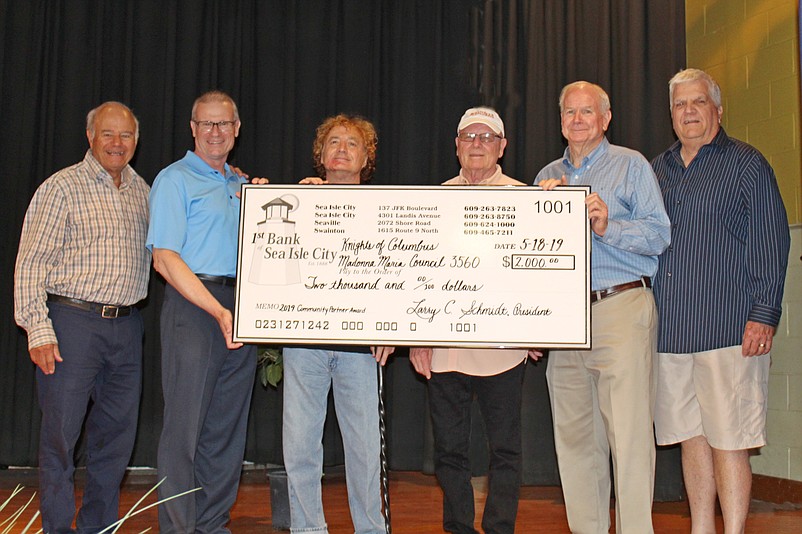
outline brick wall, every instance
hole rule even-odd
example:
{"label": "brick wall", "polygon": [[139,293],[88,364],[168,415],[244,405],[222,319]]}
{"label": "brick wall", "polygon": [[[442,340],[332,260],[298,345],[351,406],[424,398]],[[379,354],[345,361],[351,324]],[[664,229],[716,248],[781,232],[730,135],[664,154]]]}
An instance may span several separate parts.
{"label": "brick wall", "polygon": [[798,4],[797,0],[686,0],[687,66],[704,69],[718,81],[722,88],[724,115],[722,122],[728,133],[757,147],[771,163],[776,173],[791,225],[792,242],[783,307],[783,317],[774,341],[769,390],[768,442],[752,459],[754,473],[802,481],[802,261],[802,186],[800,161],[800,101]]}

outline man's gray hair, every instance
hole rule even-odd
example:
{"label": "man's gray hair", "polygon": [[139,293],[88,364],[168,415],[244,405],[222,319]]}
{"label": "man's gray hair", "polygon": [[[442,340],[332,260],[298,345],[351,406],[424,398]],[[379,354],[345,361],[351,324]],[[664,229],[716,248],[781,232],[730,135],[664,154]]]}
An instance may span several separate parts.
{"label": "man's gray hair", "polygon": [[702,81],[708,86],[708,95],[717,108],[722,107],[721,94],[721,89],[715,80],[703,70],[691,68],[680,71],[672,77],[669,83],[669,107],[673,110],[673,97],[675,87],[680,84],[698,81]]}
{"label": "man's gray hair", "polygon": [[215,102],[225,103],[224,102],[230,103],[233,108],[235,121],[239,121],[238,108],[232,97],[223,91],[213,90],[202,94],[193,103],[191,114],[191,119],[196,121],[196,111],[199,104],[203,104]]}
{"label": "man's gray hair", "polygon": [[104,108],[110,106],[119,106],[129,113],[133,118],[135,125],[135,139],[138,143],[139,135],[139,121],[130,108],[121,102],[115,101],[108,101],[101,104],[88,112],[86,119],[86,130],[89,131],[91,136],[94,137],[95,133],[95,121],[97,113]]}
{"label": "man's gray hair", "polygon": [[610,98],[603,88],[596,84],[585,81],[575,81],[563,87],[559,97],[559,107],[561,114],[564,109],[564,100],[566,95],[570,90],[588,87],[592,89],[598,94],[600,112],[605,113],[611,109]]}

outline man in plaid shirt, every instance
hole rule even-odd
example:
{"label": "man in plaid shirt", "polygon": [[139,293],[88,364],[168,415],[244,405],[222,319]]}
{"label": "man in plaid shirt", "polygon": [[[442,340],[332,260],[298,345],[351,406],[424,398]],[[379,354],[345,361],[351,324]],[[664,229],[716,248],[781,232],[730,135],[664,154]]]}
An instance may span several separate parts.
{"label": "man in plaid shirt", "polygon": [[83,160],[52,175],[36,191],[25,217],[15,271],[15,320],[28,333],[29,354],[36,367],[38,398],[42,414],[39,454],[40,506],[43,530],[51,534],[71,532],[76,509],[73,480],[75,446],[86,418],[86,455],[87,481],[77,522],[77,532],[97,532],[118,519],[119,485],[129,462],[135,438],[142,374],[142,348],[143,322],[135,305],[147,295],[150,255],[145,246],[148,220],[148,186],[129,164],[138,143],[138,121],[128,107],[117,102],[106,102],[88,113],[86,132],[90,147]]}

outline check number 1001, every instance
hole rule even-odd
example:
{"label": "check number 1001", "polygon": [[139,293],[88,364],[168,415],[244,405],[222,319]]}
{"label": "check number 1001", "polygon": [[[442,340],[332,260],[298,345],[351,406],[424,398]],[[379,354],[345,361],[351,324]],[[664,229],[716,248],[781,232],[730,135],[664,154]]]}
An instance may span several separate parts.
{"label": "check number 1001", "polygon": [[572,201],[548,200],[543,201],[539,200],[536,200],[533,205],[535,213],[554,214],[568,213],[568,214],[572,213]]}

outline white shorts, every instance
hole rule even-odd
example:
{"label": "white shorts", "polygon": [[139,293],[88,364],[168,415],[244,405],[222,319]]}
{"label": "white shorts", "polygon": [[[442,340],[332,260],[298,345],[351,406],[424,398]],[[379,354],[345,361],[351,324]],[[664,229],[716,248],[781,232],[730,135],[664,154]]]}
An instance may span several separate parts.
{"label": "white shorts", "polygon": [[657,444],[662,445],[674,444],[701,435],[705,436],[711,447],[723,450],[741,450],[763,446],[766,442],[766,424],[770,354],[751,357],[743,357],[740,345],[698,353],[686,354],[657,353],[657,389],[655,413],[655,425]]}

